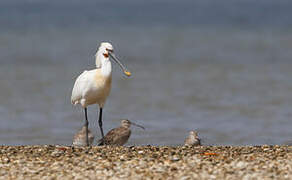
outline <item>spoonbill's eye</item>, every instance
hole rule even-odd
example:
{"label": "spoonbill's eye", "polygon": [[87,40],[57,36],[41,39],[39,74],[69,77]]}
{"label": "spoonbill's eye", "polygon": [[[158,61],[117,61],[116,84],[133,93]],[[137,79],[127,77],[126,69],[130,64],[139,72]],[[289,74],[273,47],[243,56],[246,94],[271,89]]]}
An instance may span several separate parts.
{"label": "spoonbill's eye", "polygon": [[111,49],[105,49],[108,51],[112,53],[113,53],[113,50]]}

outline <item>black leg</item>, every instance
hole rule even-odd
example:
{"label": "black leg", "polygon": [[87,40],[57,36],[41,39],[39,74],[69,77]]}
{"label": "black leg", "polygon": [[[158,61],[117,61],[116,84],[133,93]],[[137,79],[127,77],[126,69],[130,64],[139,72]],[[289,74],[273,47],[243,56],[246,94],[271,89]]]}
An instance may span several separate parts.
{"label": "black leg", "polygon": [[84,126],[86,127],[86,145],[89,146],[88,133],[88,123],[89,125],[88,121],[87,112],[87,108],[84,109],[85,115],[85,122]]}
{"label": "black leg", "polygon": [[99,121],[98,121],[101,133],[102,137],[103,140],[104,136],[102,125],[102,108],[100,108],[99,117]]}

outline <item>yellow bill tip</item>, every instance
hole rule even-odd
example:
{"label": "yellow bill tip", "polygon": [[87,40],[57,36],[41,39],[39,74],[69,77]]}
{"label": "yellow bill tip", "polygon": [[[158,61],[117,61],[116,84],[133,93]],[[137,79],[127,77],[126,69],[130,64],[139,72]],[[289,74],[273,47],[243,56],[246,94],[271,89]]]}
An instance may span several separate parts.
{"label": "yellow bill tip", "polygon": [[128,77],[131,76],[131,72],[127,71],[124,71],[124,74],[128,76]]}

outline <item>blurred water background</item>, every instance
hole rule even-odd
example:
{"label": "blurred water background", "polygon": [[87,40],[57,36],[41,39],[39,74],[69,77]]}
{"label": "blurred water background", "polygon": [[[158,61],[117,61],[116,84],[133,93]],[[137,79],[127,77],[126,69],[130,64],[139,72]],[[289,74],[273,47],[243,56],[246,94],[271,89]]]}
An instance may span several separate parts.
{"label": "blurred water background", "polygon": [[[1,0],[0,6],[0,144],[13,145],[40,144],[60,144],[71,145],[73,134],[83,126],[84,116],[81,107],[75,107],[70,104],[71,91],[76,77],[85,69],[95,68],[94,53],[100,42],[108,41],[113,44],[117,55],[133,74],[131,78],[124,77],[117,64],[113,63],[113,82],[111,94],[104,109],[104,127],[105,131],[118,126],[121,118],[127,118],[146,127],[146,131],[134,128],[128,145],[180,145],[190,130],[197,130],[204,144],[217,145],[284,144],[292,139],[292,60],[292,1],[278,0],[225,0],[221,1],[207,0],[190,1],[186,0],[174,1],[159,0],[141,1],[134,0],[116,1],[112,0],[102,1],[80,0]],[[97,127],[97,105],[89,106],[89,120],[91,129],[99,138],[100,134]]]}

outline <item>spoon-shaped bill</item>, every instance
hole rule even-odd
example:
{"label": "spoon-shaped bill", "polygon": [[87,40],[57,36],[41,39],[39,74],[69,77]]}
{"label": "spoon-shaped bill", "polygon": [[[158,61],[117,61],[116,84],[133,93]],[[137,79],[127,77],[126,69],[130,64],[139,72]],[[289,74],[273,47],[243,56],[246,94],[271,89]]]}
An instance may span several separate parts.
{"label": "spoon-shaped bill", "polygon": [[123,71],[125,75],[129,76],[127,77],[131,76],[131,72],[128,71],[122,63],[118,60],[113,52],[109,52],[110,57],[118,64],[119,64],[119,65]]}

